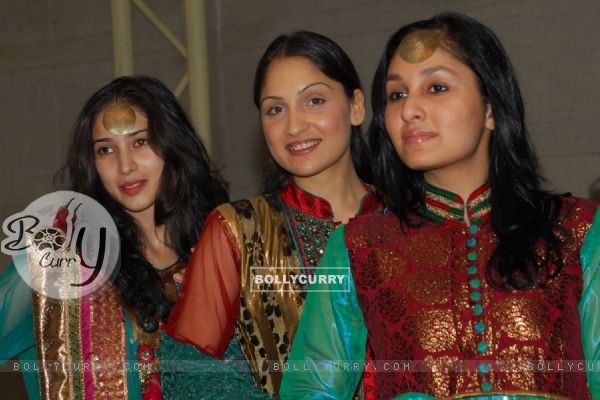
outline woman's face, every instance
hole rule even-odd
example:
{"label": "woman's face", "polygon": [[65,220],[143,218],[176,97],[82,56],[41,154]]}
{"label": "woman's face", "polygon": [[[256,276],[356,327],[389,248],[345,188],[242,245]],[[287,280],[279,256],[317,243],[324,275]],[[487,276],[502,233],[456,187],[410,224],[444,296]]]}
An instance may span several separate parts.
{"label": "woman's face", "polygon": [[153,216],[154,206],[159,190],[164,161],[152,148],[149,144],[148,121],[145,115],[134,108],[135,114],[135,125],[124,135],[115,135],[107,131],[103,123],[104,110],[97,115],[94,122],[92,136],[96,170],[105,189],[127,212],[133,216],[145,213]]}
{"label": "woman's face", "polygon": [[261,93],[260,111],[262,128],[271,154],[277,163],[295,177],[307,178],[345,168],[353,168],[350,150],[351,125],[360,125],[364,118],[364,98],[362,92],[357,89],[352,100],[348,99],[341,84],[325,75],[307,59],[302,57],[284,57],[275,59],[268,67],[264,84]]}
{"label": "woman's face", "polygon": [[476,171],[480,174],[487,174],[488,166],[488,150],[491,132],[494,128],[494,121],[490,104],[485,105],[479,91],[476,77],[472,70],[445,50],[438,48],[429,58],[415,63],[405,62],[397,52],[390,62],[385,89],[387,102],[385,113],[385,126],[399,156],[408,167],[414,170],[424,171],[426,179],[441,173],[449,177],[468,176]]}

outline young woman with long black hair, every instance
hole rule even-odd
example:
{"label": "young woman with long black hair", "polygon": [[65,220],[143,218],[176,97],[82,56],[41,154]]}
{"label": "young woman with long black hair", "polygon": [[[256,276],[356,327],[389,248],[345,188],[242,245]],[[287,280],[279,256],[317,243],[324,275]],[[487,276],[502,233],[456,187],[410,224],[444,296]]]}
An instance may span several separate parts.
{"label": "young woman with long black hair", "polygon": [[[53,302],[40,295],[32,294],[11,268],[0,280],[1,360],[20,355],[28,360],[61,361],[59,370],[40,368],[38,374],[25,374],[30,398],[128,398],[132,399],[189,398],[211,398],[253,387],[249,370],[237,372],[221,365],[214,371],[214,361],[188,345],[176,342],[162,332],[175,300],[177,287],[171,276],[186,264],[208,213],[216,206],[228,200],[225,183],[213,166],[203,145],[173,94],[157,79],[140,76],[118,78],[92,95],[85,104],[77,119],[66,166],[70,189],[96,199],[114,219],[120,238],[120,267],[114,281],[104,289],[71,301]],[[238,344],[233,342],[226,355],[231,360],[243,360]],[[24,310],[17,316],[14,309]]]}
{"label": "young woman with long black hair", "polygon": [[[333,233],[319,269],[324,275],[334,267],[351,266],[350,291],[331,285],[317,285],[307,300],[289,360],[306,364],[311,371],[284,375],[282,398],[347,398],[353,391],[362,367],[352,371],[324,367],[328,363],[364,360],[364,343],[368,335],[374,352],[375,392],[379,398],[422,399],[453,396],[488,399],[497,394],[507,399],[534,399],[563,397],[582,399],[600,395],[600,381],[594,372],[567,370],[568,361],[598,360],[600,329],[598,318],[600,220],[593,223],[596,205],[581,199],[553,194],[543,189],[537,159],[528,139],[521,96],[510,61],[496,36],[484,25],[464,15],[448,13],[402,27],[388,42],[373,82],[373,121],[370,133],[377,185],[389,199],[389,214],[356,219]],[[553,372],[536,369],[545,362]]]}
{"label": "young woman with long black hair", "polygon": [[[320,259],[330,234],[336,226],[358,215],[374,213],[382,209],[379,200],[369,185],[371,178],[368,152],[360,133],[360,126],[364,118],[364,99],[358,76],[351,61],[341,48],[329,39],[312,32],[296,32],[275,38],[260,60],[255,77],[254,98],[275,170],[266,178],[268,193],[257,198],[229,203],[218,208],[209,216],[184,278],[182,294],[174,310],[167,330],[177,338],[190,342],[208,354],[221,357],[235,330],[245,356],[253,371],[256,385],[271,395],[277,395],[288,355],[305,298],[307,286]],[[257,282],[257,276],[277,277],[279,282]]]}

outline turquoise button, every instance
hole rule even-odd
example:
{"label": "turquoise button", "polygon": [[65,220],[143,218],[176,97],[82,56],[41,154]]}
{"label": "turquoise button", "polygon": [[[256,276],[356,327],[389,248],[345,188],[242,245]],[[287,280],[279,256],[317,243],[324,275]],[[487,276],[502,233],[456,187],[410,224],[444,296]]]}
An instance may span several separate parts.
{"label": "turquoise button", "polygon": [[483,312],[483,306],[480,304],[478,304],[474,306],[474,314],[477,315],[481,315]]}
{"label": "turquoise button", "polygon": [[479,353],[483,353],[487,352],[489,347],[488,347],[487,343],[483,342],[479,342],[481,343],[478,343],[477,348]]}
{"label": "turquoise button", "polygon": [[482,382],[481,388],[483,392],[490,392],[492,389],[492,384],[489,382],[484,382],[483,384]]}
{"label": "turquoise button", "polygon": [[472,301],[479,301],[481,298],[481,293],[479,292],[475,292],[471,293],[470,297]]}
{"label": "turquoise button", "polygon": [[478,333],[483,333],[485,330],[485,324],[483,322],[479,322],[475,324],[475,331]]}
{"label": "turquoise button", "polygon": [[474,247],[477,243],[477,239],[475,238],[470,238],[467,242],[467,246],[470,247]]}
{"label": "turquoise button", "polygon": [[470,286],[475,289],[479,288],[481,284],[480,280],[478,279],[472,279],[470,282]]}
{"label": "turquoise button", "polygon": [[477,273],[477,267],[476,265],[472,265],[467,271],[469,275],[473,275]]}
{"label": "turquoise button", "polygon": [[478,229],[478,226],[475,224],[474,224],[469,227],[469,233],[473,234],[477,233]]}
{"label": "turquoise button", "polygon": [[470,252],[469,254],[468,252],[467,259],[470,261],[475,261],[477,258],[477,254],[474,252]]}
{"label": "turquoise button", "polygon": [[490,365],[486,363],[482,363],[484,364],[480,364],[479,369],[479,370],[481,373],[485,374],[489,373],[490,369]]}

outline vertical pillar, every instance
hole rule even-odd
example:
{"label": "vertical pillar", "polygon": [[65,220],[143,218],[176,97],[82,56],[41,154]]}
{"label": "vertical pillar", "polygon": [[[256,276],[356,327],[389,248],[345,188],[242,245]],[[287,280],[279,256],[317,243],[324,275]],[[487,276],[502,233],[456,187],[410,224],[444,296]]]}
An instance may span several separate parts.
{"label": "vertical pillar", "polygon": [[113,33],[113,52],[115,76],[130,75],[134,74],[133,48],[131,6],[131,0],[111,0],[112,25]]}
{"label": "vertical pillar", "polygon": [[205,0],[185,0],[186,19],[189,86],[190,114],[193,124],[198,131],[205,146],[210,154],[212,147],[212,139],[210,117],[209,69],[208,62],[208,46],[206,20],[206,11]]}

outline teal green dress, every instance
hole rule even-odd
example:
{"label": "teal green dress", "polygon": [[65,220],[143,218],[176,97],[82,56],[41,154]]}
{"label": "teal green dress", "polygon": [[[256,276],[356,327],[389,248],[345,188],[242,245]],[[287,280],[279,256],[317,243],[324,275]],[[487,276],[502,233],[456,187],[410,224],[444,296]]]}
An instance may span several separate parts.
{"label": "teal green dress", "polygon": [[[260,399],[271,398],[266,394],[255,389],[248,365],[241,352],[237,339],[232,339],[222,361],[205,355],[190,345],[178,342],[161,333],[161,384],[163,399],[228,399],[232,398],[249,399]],[[37,355],[34,334],[31,290],[16,271],[12,263],[0,277],[0,363],[7,362],[10,358],[18,357],[22,374],[29,398],[40,399],[40,389],[37,372],[32,367],[37,359]],[[125,324],[127,359],[132,363],[137,361],[138,344],[134,339],[134,334],[129,319],[125,317]],[[141,399],[141,388],[139,374],[132,370],[127,375],[128,399]]]}
{"label": "teal green dress", "polygon": [[[289,358],[289,370],[284,375],[280,393],[282,399],[350,399],[364,368],[367,331],[363,312],[359,304],[355,282],[351,272],[349,254],[345,239],[346,225],[336,229],[329,239],[325,253],[318,268],[319,275],[344,274],[344,279],[331,283],[317,283],[308,295]],[[583,291],[579,307],[584,357],[587,361],[593,360],[598,366],[600,358],[600,210],[587,232],[579,255],[583,271]],[[552,398],[535,395],[497,394],[481,394],[473,396],[464,395],[460,398],[487,400],[538,400]],[[587,373],[588,386],[594,400],[600,399],[600,372],[596,369]],[[395,400],[432,400],[436,398],[425,394],[412,392],[399,395]],[[342,367],[345,362],[350,362],[350,369]]]}

